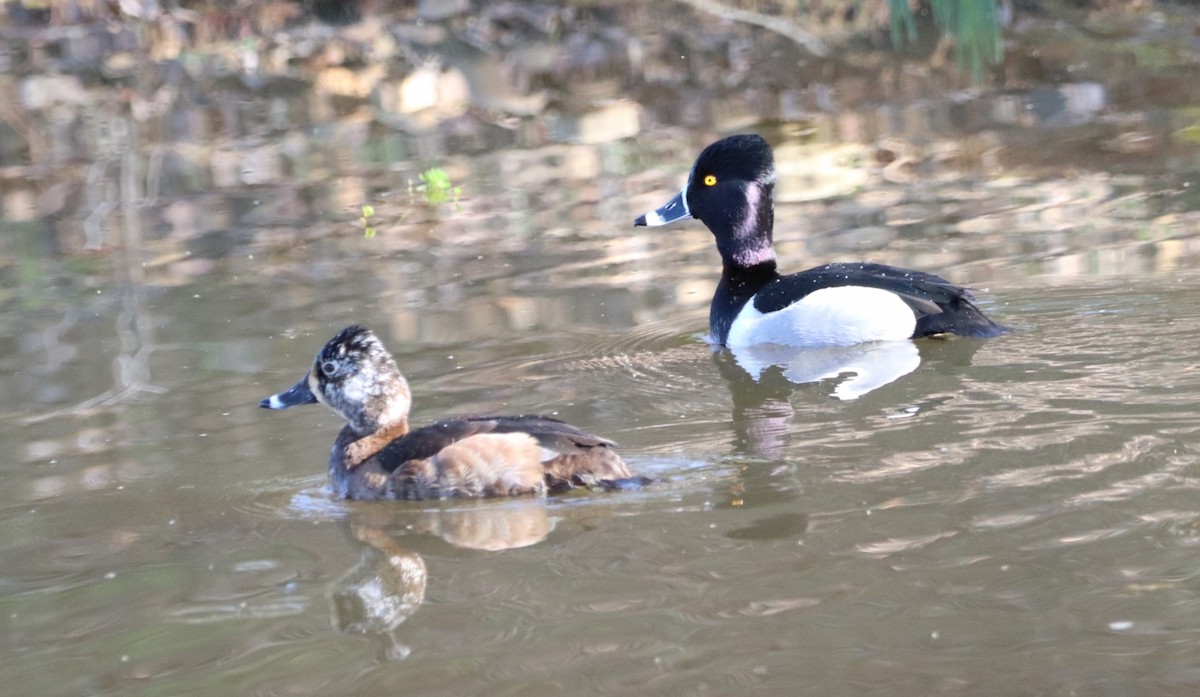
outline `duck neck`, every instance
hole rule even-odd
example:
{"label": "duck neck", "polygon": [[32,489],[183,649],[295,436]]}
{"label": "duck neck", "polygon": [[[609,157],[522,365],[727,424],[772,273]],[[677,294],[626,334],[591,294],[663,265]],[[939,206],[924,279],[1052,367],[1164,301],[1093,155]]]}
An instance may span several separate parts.
{"label": "duck neck", "polygon": [[393,373],[389,371],[381,371],[381,375],[367,384],[358,386],[362,403],[361,408],[356,410],[346,409],[341,412],[348,417],[350,428],[359,438],[374,434],[387,434],[398,437],[408,432],[408,417],[411,406],[411,394],[407,383],[398,370]]}
{"label": "duck neck", "polygon": [[751,266],[736,266],[726,263],[722,273],[720,287],[733,296],[746,296],[753,295],[764,286],[779,277],[775,260],[773,259]]}
{"label": "duck neck", "polygon": [[756,265],[747,267],[726,263],[710,306],[710,337],[717,343],[725,345],[733,322],[745,305],[764,287],[779,277],[775,261],[772,259]]}
{"label": "duck neck", "polygon": [[750,182],[745,185],[742,206],[728,211],[728,216],[715,232],[726,276],[739,275],[744,271],[756,275],[768,265],[773,272],[776,260],[773,244],[773,185],[757,182]]}
{"label": "duck neck", "polygon": [[382,440],[383,445],[410,432],[407,417],[398,421],[394,421],[376,428],[367,432],[358,431],[356,434],[361,437],[369,436]]}

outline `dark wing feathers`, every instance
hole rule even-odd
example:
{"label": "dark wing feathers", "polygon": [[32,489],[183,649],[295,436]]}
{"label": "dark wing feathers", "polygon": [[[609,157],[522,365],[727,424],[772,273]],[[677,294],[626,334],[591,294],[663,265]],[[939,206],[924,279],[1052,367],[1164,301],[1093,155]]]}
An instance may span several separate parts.
{"label": "dark wing feathers", "polygon": [[755,297],[754,308],[764,313],[780,310],[815,291],[826,287],[859,286],[883,289],[901,296],[919,315],[936,314],[942,311],[941,306],[955,299],[972,299],[968,291],[932,274],[878,264],[864,263],[836,263],[781,277],[760,290]]}
{"label": "dark wing feathers", "polygon": [[832,263],[799,273],[781,277],[759,290],[754,298],[754,308],[763,313],[781,310],[822,287],[859,286],[883,289],[896,294],[912,309],[917,318],[917,327],[914,335],[918,337],[948,332],[977,337],[997,336],[1007,330],[988,319],[974,304],[970,291],[933,274],[874,263]]}
{"label": "dark wing feathers", "polygon": [[412,431],[403,437],[389,443],[379,454],[379,459],[387,471],[393,471],[405,462],[431,457],[453,443],[475,435],[487,433],[526,433],[535,438],[542,447],[564,454],[576,453],[580,450],[599,446],[608,447],[616,446],[614,442],[582,431],[566,423],[551,417],[535,415],[513,416],[479,416],[450,419],[437,422]]}
{"label": "dark wing feathers", "polygon": [[496,432],[522,432],[530,434],[544,447],[561,452],[568,452],[581,447],[587,448],[600,446],[615,447],[616,443],[607,439],[585,432],[573,426],[555,418],[538,415],[521,415],[509,417],[485,417],[497,421]]}

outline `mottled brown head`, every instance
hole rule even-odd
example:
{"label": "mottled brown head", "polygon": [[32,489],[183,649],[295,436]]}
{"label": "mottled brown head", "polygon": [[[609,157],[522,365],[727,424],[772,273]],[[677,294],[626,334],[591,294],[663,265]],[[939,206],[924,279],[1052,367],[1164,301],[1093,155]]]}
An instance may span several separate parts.
{"label": "mottled brown head", "polygon": [[318,352],[307,375],[291,389],[263,400],[259,405],[266,408],[281,409],[300,404],[320,402],[347,420],[354,431],[363,436],[406,422],[411,405],[411,395],[406,381],[389,352],[369,329],[355,325],[341,331]]}

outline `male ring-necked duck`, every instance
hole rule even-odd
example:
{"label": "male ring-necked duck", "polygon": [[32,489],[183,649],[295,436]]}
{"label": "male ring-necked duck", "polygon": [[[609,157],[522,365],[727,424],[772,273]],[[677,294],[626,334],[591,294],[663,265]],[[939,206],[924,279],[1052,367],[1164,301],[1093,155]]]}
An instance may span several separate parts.
{"label": "male ring-necked duck", "polygon": [[613,449],[614,443],[550,417],[530,415],[454,417],[411,431],[407,423],[411,402],[409,387],[391,355],[371,330],[352,325],[339,333],[319,351],[309,372],[293,388],[262,400],[258,406],[277,410],[303,404],[322,403],[348,422],[337,437],[329,459],[329,481],[336,496],[354,499],[413,499],[541,494],[583,486],[614,489],[644,485],[650,480],[634,475]]}
{"label": "male ring-necked duck", "polygon": [[984,315],[973,303],[969,291],[933,274],[873,263],[834,263],[786,276],[777,273],[773,240],[773,189],[777,176],[769,143],[757,135],[735,135],[713,143],[700,153],[682,190],[665,205],[635,220],[635,226],[658,226],[689,217],[702,221],[714,235],[724,268],[710,308],[711,340],[730,347],[767,343],[795,346],[848,345],[869,341],[906,339],[945,333],[991,338],[1007,331]]}

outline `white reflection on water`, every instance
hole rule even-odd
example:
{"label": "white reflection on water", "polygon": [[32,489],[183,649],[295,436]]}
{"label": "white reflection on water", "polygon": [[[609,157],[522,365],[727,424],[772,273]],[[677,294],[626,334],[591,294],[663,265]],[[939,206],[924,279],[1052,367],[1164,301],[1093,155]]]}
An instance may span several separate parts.
{"label": "white reflection on water", "polygon": [[847,346],[802,348],[770,344],[763,344],[731,349],[738,364],[756,381],[760,380],[763,372],[773,366],[780,366],[785,377],[793,383],[802,384],[842,378],[833,389],[831,396],[844,400],[856,399],[916,370],[921,361],[917,346],[912,340],[875,342]]}

